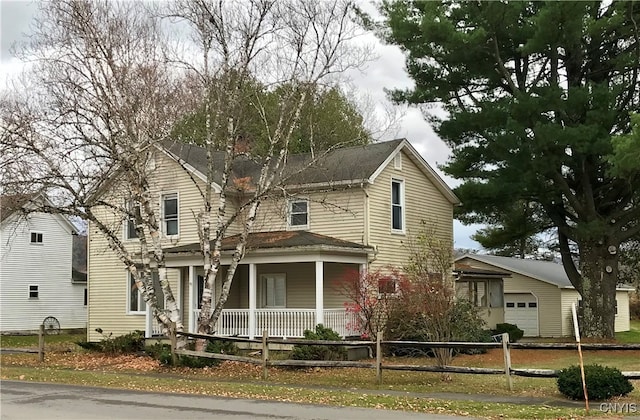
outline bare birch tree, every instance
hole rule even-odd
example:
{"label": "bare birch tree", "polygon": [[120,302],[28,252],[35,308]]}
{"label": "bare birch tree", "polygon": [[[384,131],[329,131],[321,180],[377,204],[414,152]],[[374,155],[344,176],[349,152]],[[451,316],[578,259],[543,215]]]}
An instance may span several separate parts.
{"label": "bare birch tree", "polygon": [[[236,268],[244,255],[247,238],[262,202],[285,185],[288,175],[284,173],[290,144],[304,106],[319,86],[332,86],[345,71],[364,62],[367,52],[351,43],[358,33],[351,19],[353,7],[349,0],[318,2],[309,0],[179,1],[159,5],[184,34],[186,26],[195,43],[185,43],[182,57],[165,57],[174,45],[164,41],[161,30],[166,24],[151,18],[141,2],[61,0],[41,4],[42,12],[30,44],[23,51],[24,58],[33,62],[28,96],[15,93],[3,97],[1,107],[2,140],[4,189],[42,189],[57,197],[56,206],[42,210],[84,218],[101,234],[132,276],[154,315],[166,328],[174,321],[182,331],[182,319],[168,280],[157,211],[151,195],[153,174],[152,156],[155,148],[163,146],[177,118],[196,107],[187,100],[197,91],[206,108],[207,183],[199,187],[203,203],[197,214],[205,277],[198,332],[210,334],[226,302]],[[220,269],[222,241],[233,223],[241,223],[239,237],[217,302],[213,298],[213,282]],[[257,153],[238,136],[248,109],[259,116],[267,137],[267,149]],[[250,80],[257,80],[268,89],[282,89],[275,119],[250,85]],[[261,168],[255,179],[233,180],[232,169],[237,159],[251,159]],[[157,268],[167,309],[160,309],[150,273]],[[139,240],[134,245],[122,240],[122,224],[132,222]],[[215,167],[213,156],[222,150],[225,154],[223,168]],[[236,203],[229,205],[231,189]],[[222,180],[213,184],[219,172]]]}
{"label": "bare birch tree", "polygon": [[[364,51],[351,43],[358,32],[352,22],[353,4],[347,0],[336,0],[320,2],[308,0],[286,0],[214,1],[199,0],[174,3],[172,15],[189,23],[201,49],[201,64],[197,66],[190,63],[185,66],[198,75],[203,86],[207,136],[204,145],[207,151],[208,169],[206,185],[202,191],[203,207],[198,220],[205,275],[198,327],[198,333],[211,333],[227,300],[235,271],[245,252],[247,238],[254,225],[260,205],[278,187],[282,187],[287,178],[284,172],[290,143],[302,109],[309,99],[309,94],[321,84],[331,82],[331,78],[365,61]],[[232,177],[232,168],[235,160],[240,156],[252,159],[261,166],[257,179],[247,180],[239,205],[231,211],[227,189],[236,182]],[[250,103],[262,122],[267,136],[267,150],[258,155],[238,135],[247,116],[243,114],[245,103]],[[218,299],[214,300],[213,286],[221,265],[222,241],[231,225],[241,219],[243,224]],[[277,119],[270,118],[258,92],[247,88],[253,79],[272,88],[286,89],[278,105]],[[213,186],[215,170],[213,154],[220,150],[226,151],[219,192]]]}
{"label": "bare birch tree", "polygon": [[[44,191],[57,205],[34,209],[79,217],[89,222],[92,230],[105,238],[109,246],[133,277],[145,301],[149,303],[155,317],[167,327],[173,321],[182,330],[182,322],[166,273],[165,258],[160,239],[157,210],[150,193],[151,168],[149,160],[157,142],[165,138],[182,107],[177,73],[169,68],[162,52],[163,40],[156,21],[145,11],[140,3],[97,1],[60,0],[40,3],[40,12],[29,43],[20,49],[23,60],[31,63],[30,73],[23,84],[4,94],[0,106],[3,190],[17,192]],[[160,309],[152,280],[152,269],[157,270],[167,309]],[[133,244],[122,241],[122,225],[130,221],[134,226],[138,240]]]}

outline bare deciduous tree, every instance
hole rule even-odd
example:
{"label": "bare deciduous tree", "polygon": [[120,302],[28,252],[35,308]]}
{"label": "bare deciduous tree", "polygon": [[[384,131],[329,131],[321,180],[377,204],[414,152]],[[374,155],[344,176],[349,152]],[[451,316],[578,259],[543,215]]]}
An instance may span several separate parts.
{"label": "bare deciduous tree", "polygon": [[[285,171],[290,141],[304,105],[318,86],[334,84],[345,70],[361,64],[367,57],[366,51],[350,43],[358,33],[351,19],[352,5],[349,0],[314,1],[308,0],[178,1],[158,6],[165,9],[163,15],[193,37],[181,56],[168,56],[173,47],[163,37],[164,22],[153,18],[141,2],[124,2],[65,0],[41,4],[42,13],[31,42],[24,50],[24,58],[33,62],[30,94],[3,97],[1,118],[3,158],[0,168],[15,175],[5,189],[44,189],[56,198],[57,205],[43,210],[87,219],[129,271],[157,319],[167,328],[173,321],[181,331],[182,321],[167,276],[157,204],[152,196],[153,166],[151,160],[156,148],[166,148],[168,135],[179,116],[192,110],[194,91],[206,106],[206,151],[208,166],[204,186],[197,184],[202,198],[201,209],[192,209],[197,215],[205,278],[198,332],[211,333],[227,299],[236,267],[244,255],[247,237],[255,222],[260,205],[297,173]],[[240,233],[218,301],[213,300],[213,282],[220,268],[222,241],[232,224],[241,222]],[[268,148],[258,153],[238,135],[246,116],[247,102],[265,126]],[[251,79],[271,89],[283,89],[275,119],[251,89]],[[254,178],[239,180],[233,178],[233,164],[239,159],[251,159],[259,168]],[[167,307],[160,310],[150,271],[157,269]],[[122,226],[131,222],[139,239],[134,246],[122,240]],[[214,153],[225,152],[222,168],[215,166]],[[230,207],[230,190],[236,203]],[[27,171],[19,166],[28,161]]]}
{"label": "bare deciduous tree", "polygon": [[[24,60],[31,63],[27,85],[17,86],[3,97],[1,105],[3,191],[7,192],[44,191],[56,204],[33,210],[60,213],[85,219],[97,233],[105,238],[109,247],[132,275],[145,301],[149,302],[155,316],[165,325],[175,322],[182,329],[180,315],[166,275],[165,258],[160,241],[157,211],[151,196],[149,159],[157,143],[164,139],[181,111],[179,74],[170,68],[163,55],[163,40],[157,24],[139,3],[65,0],[43,3],[29,43],[20,50]],[[122,223],[133,220],[139,240],[134,244],[122,242]],[[160,310],[151,274],[152,269],[157,269],[167,308]]]}
{"label": "bare deciduous tree", "polygon": [[[201,248],[204,261],[205,279],[197,332],[209,334],[216,323],[227,300],[235,271],[245,252],[247,238],[254,225],[260,204],[277,188],[286,184],[287,176],[284,171],[293,134],[304,106],[319,84],[329,82],[331,77],[362,63],[365,57],[362,51],[350,43],[357,34],[350,18],[354,8],[350,1],[336,0],[326,2],[261,0],[218,2],[198,1],[175,2],[172,16],[186,20],[197,35],[202,55],[201,66],[187,66],[199,75],[203,87],[206,118],[207,137],[205,143],[209,165],[206,184],[202,192],[203,208],[198,218]],[[261,166],[254,179],[247,180],[239,205],[232,210],[228,207],[227,188],[234,183],[232,172],[234,162],[240,155],[253,160]],[[253,112],[259,115],[268,137],[266,151],[257,155],[239,134],[246,116],[246,103],[251,103]],[[222,241],[232,223],[241,219],[243,224],[217,302],[213,297],[214,280],[220,268]],[[276,119],[267,112],[266,104],[260,102],[260,92],[251,90],[252,80],[283,90]],[[215,168],[212,154],[221,149],[226,151],[219,191],[214,191]]]}

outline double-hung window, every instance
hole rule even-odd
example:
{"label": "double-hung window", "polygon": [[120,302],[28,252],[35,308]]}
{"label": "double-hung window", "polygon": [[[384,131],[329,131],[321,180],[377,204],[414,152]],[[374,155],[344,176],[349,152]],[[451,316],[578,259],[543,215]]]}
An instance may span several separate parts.
{"label": "double-hung window", "polygon": [[392,227],[392,231],[400,232],[404,232],[404,184],[402,180],[392,179],[391,186],[391,211]]}
{"label": "double-hung window", "polygon": [[378,279],[378,295],[391,295],[396,293],[398,288],[397,279],[395,276],[384,276]]}
{"label": "double-hung window", "polygon": [[309,224],[309,204],[308,200],[304,199],[293,199],[289,201],[288,209],[289,217],[289,227],[295,229],[303,229],[308,228]]}
{"label": "double-hung window", "polygon": [[263,296],[263,303],[265,308],[282,308],[286,307],[286,278],[285,274],[264,274],[260,277],[262,278]]}
{"label": "double-hung window", "polygon": [[163,232],[167,236],[174,236],[179,234],[178,201],[178,193],[172,193],[170,194],[163,194],[161,199],[162,205]]}
{"label": "double-hung window", "polygon": [[143,313],[146,311],[146,305],[142,296],[142,294],[138,288],[135,282],[134,276],[130,273],[128,273],[128,301],[127,312],[132,314]]}
{"label": "double-hung window", "polygon": [[35,299],[39,298],[39,286],[37,285],[29,285],[28,288],[28,297],[31,299]]}
{"label": "double-hung window", "polygon": [[[135,280],[132,274],[128,272],[128,303],[127,312],[131,314],[140,314],[146,312],[146,304],[142,295],[135,282]],[[159,309],[164,309],[164,294],[160,284],[158,272],[154,270],[151,273],[152,277],[151,282],[153,286],[153,289],[156,295]]]}
{"label": "double-hung window", "polygon": [[128,200],[125,204],[125,206],[127,213],[125,228],[125,239],[135,239],[139,237],[136,230],[136,219],[134,215],[139,211],[139,206],[136,202],[132,200]]}

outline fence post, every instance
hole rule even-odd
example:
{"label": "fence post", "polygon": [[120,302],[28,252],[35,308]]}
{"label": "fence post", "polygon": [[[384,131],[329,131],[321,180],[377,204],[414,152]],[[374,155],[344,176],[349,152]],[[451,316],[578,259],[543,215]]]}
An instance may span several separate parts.
{"label": "fence post", "polygon": [[263,380],[267,380],[268,376],[268,363],[269,357],[268,336],[268,332],[265,328],[262,335],[262,376]]}
{"label": "fence post", "polygon": [[513,392],[513,385],[512,378],[510,374],[511,366],[510,350],[509,339],[509,333],[503,333],[501,337],[504,361],[504,366],[507,384],[509,390]]}
{"label": "fence post", "polygon": [[381,342],[382,340],[382,332],[378,331],[376,338],[376,380],[378,385],[382,385],[382,366],[381,368],[382,358]]}
{"label": "fence post", "polygon": [[45,329],[44,328],[44,324],[39,325],[39,331],[38,335],[39,339],[39,344],[38,348],[39,360],[40,363],[44,363],[45,359],[45,354],[44,349],[45,345],[44,334]]}
{"label": "fence post", "polygon": [[171,322],[170,327],[170,336],[171,354],[172,366],[176,366],[177,364],[177,355],[175,351],[176,351],[177,344],[176,329],[176,324],[175,322]]}

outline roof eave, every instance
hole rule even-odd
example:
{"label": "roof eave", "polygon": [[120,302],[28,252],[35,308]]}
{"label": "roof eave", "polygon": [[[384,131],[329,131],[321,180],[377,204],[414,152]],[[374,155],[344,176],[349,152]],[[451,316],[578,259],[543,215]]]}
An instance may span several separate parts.
{"label": "roof eave", "polygon": [[422,171],[434,185],[447,199],[452,205],[461,205],[461,201],[452,190],[429,164],[424,159],[411,144],[408,140],[403,139],[396,148],[374,172],[368,179],[368,183],[374,183],[376,179],[402,149],[405,148],[410,152],[409,155],[412,160]]}

